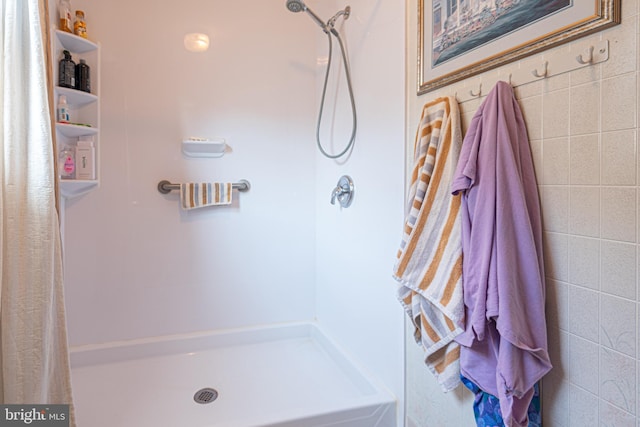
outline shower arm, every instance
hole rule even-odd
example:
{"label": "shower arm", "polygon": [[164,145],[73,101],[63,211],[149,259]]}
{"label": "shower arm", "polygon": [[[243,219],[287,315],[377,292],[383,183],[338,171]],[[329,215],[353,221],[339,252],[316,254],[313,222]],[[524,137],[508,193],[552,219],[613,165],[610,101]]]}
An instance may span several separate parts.
{"label": "shower arm", "polygon": [[308,13],[312,18],[322,29],[326,34],[333,33],[336,21],[340,16],[344,16],[345,20],[349,18],[351,8],[347,5],[345,9],[338,12],[325,23],[322,20],[322,19],[309,8],[305,6],[304,11]]}
{"label": "shower arm", "polygon": [[350,15],[350,10],[351,10],[350,6],[346,6],[345,9],[338,12],[331,18],[327,21],[326,27],[330,30],[334,30],[335,24],[337,20],[340,16],[344,16],[344,20],[348,19]]}

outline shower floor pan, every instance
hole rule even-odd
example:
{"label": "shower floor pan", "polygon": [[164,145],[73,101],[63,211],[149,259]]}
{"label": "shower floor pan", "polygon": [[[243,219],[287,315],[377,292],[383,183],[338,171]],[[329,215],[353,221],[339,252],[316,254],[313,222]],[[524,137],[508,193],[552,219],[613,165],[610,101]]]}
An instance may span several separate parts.
{"label": "shower floor pan", "polygon": [[[362,373],[314,324],[290,324],[290,325],[158,338],[106,345],[78,347],[71,350],[72,379],[77,423],[81,427],[395,427],[395,398]],[[216,392],[204,394],[210,399],[217,391],[217,398],[206,404],[196,402],[194,397],[202,388],[211,388]]]}

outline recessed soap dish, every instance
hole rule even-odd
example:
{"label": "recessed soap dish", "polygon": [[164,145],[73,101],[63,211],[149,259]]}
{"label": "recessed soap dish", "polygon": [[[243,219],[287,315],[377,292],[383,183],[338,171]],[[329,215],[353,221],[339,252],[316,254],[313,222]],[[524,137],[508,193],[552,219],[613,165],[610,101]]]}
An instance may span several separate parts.
{"label": "recessed soap dish", "polygon": [[193,157],[221,157],[225,154],[226,146],[225,138],[216,138],[210,139],[206,138],[190,137],[182,141],[182,151],[186,156]]}

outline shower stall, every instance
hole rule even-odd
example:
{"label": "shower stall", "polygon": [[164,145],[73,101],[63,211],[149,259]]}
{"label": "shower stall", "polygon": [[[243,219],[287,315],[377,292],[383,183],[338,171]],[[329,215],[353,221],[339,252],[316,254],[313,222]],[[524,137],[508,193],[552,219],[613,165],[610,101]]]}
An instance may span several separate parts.
{"label": "shower stall", "polygon": [[[291,14],[284,0],[238,2],[193,0],[162,6],[150,0],[101,2],[72,0],[73,7],[85,11],[89,38],[101,44],[100,188],[64,203],[65,290],[75,396],[79,420],[91,420],[106,403],[100,396],[116,399],[133,392],[139,398],[128,406],[134,412],[171,408],[173,400],[190,425],[276,425],[308,418],[310,427],[326,424],[321,411],[346,415],[342,420],[377,415],[381,426],[403,425],[403,313],[395,298],[395,286],[391,274],[403,219],[404,179],[404,7],[390,0],[306,1],[318,17],[331,17],[351,6],[347,21],[342,13],[332,25],[344,44],[357,111],[357,134],[347,157],[327,160],[316,148],[318,117],[328,61],[327,34],[302,14]],[[339,48],[335,48],[319,132],[324,149],[331,154],[342,152],[355,130],[355,115]],[[231,205],[182,211],[177,193],[162,195],[155,188],[164,179],[174,182],[251,181],[251,191],[234,195]],[[181,140],[190,137],[224,138],[229,148],[222,158],[188,158],[181,153]],[[338,177],[349,174],[357,184],[357,194],[347,210],[329,202]],[[297,395],[319,401],[304,414],[269,415]],[[208,34],[209,50],[198,53],[183,48],[185,34]],[[218,392],[217,400],[207,404],[194,402],[194,393],[209,386]],[[217,410],[231,415],[219,424],[201,413]],[[283,366],[283,348],[300,356]],[[253,399],[229,403],[233,391]],[[284,387],[296,377],[308,388]],[[139,392],[147,387],[157,390],[157,397]],[[87,386],[97,381],[105,386],[100,392]],[[296,363],[316,359],[315,367]],[[121,419],[118,425],[140,425]],[[197,371],[182,370],[193,364]]]}

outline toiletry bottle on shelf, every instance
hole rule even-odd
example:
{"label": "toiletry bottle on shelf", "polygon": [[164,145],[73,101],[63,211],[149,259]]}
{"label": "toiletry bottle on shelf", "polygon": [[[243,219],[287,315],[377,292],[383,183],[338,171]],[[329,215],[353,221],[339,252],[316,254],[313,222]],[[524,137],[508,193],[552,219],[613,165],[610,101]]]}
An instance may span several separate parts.
{"label": "toiletry bottle on shelf", "polygon": [[66,32],[73,33],[72,26],[72,12],[70,0],[59,0],[58,5],[58,9],[60,18],[59,25],[59,29]]}
{"label": "toiletry bottle on shelf", "polygon": [[90,67],[86,63],[85,59],[80,59],[79,63],[76,66],[76,89],[86,92],[91,92],[90,85]]}
{"label": "toiletry bottle on shelf", "polygon": [[75,154],[76,164],[76,179],[83,180],[95,180],[95,152],[93,136],[81,136],[78,140]]}
{"label": "toiletry bottle on shelf", "polygon": [[60,175],[61,179],[75,179],[75,172],[76,168],[75,161],[75,155],[74,151],[69,146],[65,146],[63,150],[61,151],[59,161],[59,165]]}
{"label": "toiletry bottle on shelf", "polygon": [[69,123],[70,121],[69,105],[67,103],[66,96],[60,94],[57,109],[57,122],[62,123]]}
{"label": "toiletry bottle on shelf", "polygon": [[76,65],[72,58],[70,52],[67,50],[63,50],[64,58],[60,60],[59,65],[59,74],[58,85],[62,87],[75,88],[75,79]]}
{"label": "toiletry bottle on shelf", "polygon": [[74,30],[74,34],[84,38],[88,38],[87,33],[87,29],[84,12],[81,10],[76,10],[75,15]]}

